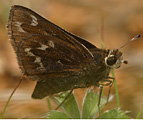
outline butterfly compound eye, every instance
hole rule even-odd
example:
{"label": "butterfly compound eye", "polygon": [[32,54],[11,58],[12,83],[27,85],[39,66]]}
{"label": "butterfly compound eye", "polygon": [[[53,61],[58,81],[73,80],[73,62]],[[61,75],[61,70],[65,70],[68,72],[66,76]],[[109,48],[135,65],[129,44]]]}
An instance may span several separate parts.
{"label": "butterfly compound eye", "polygon": [[111,66],[115,64],[117,60],[114,56],[110,56],[112,57],[108,57],[106,62],[107,64],[107,65]]}

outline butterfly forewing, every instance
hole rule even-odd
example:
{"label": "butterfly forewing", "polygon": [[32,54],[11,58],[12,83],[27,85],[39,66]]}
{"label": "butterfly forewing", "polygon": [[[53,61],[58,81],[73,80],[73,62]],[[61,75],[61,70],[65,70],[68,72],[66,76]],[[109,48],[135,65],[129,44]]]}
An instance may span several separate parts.
{"label": "butterfly forewing", "polygon": [[16,52],[20,66],[24,73],[25,74],[29,76],[33,76],[39,77],[37,76],[43,74],[56,73],[60,72],[58,73],[69,71],[73,71],[77,70],[82,69],[82,66],[87,66],[85,65],[93,60],[92,54],[79,42],[73,37],[52,23],[48,21],[29,9],[19,6],[13,6],[10,12],[10,15],[8,25],[8,32],[10,36],[11,40],[11,42]]}

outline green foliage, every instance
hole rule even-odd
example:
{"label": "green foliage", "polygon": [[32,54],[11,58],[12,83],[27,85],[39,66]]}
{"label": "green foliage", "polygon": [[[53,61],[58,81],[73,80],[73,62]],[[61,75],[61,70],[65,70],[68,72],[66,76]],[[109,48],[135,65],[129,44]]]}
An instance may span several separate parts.
{"label": "green foliage", "polygon": [[124,111],[119,110],[121,109],[114,109],[107,111],[103,113],[103,114],[96,118],[104,119],[108,119],[106,118],[111,119],[129,119],[130,117],[126,115],[125,116],[126,112]]}
{"label": "green foliage", "polygon": [[52,110],[54,111],[50,111],[50,113],[47,117],[46,115],[46,118],[51,119],[70,119],[71,117],[65,113],[58,111]]}
{"label": "green foliage", "polygon": [[[93,90],[90,91],[87,91],[87,92],[84,99],[82,109],[82,118],[84,119],[88,119],[86,118],[90,119],[94,118],[98,112],[98,105],[97,107],[99,95],[98,94],[93,92]],[[101,106],[100,106],[101,108],[104,104],[105,105],[106,100],[107,99],[103,98],[101,100]]]}
{"label": "green foliage", "polygon": [[[74,93],[73,92],[63,104],[61,107],[64,112],[68,117],[69,115],[69,118],[78,119],[80,118],[80,111],[76,100],[75,97]],[[66,96],[67,96],[68,92],[64,93],[66,94],[60,95],[57,99],[55,96],[54,100],[58,105],[63,101]],[[62,113],[57,113],[60,114]],[[51,113],[50,115],[52,115]]]}
{"label": "green foliage", "polygon": [[[127,113],[118,109],[114,109],[107,111],[103,113],[99,116],[97,116],[98,114],[98,105],[97,107],[98,99],[99,95],[98,94],[93,92],[93,90],[88,90],[85,96],[82,105],[82,109],[80,114],[80,111],[74,94],[73,92],[70,96],[61,107],[63,111],[63,112],[52,110],[49,113],[45,118],[54,119],[81,119],[79,118],[86,119],[101,118],[108,119],[106,118],[110,119],[115,118],[119,119],[124,118],[122,119],[130,118],[124,114],[126,114]],[[65,96],[55,97],[54,100],[55,102],[59,104],[64,100],[64,97],[69,93],[65,92],[67,93],[63,95]],[[101,103],[100,108],[104,107],[106,103],[106,98],[101,98]]]}

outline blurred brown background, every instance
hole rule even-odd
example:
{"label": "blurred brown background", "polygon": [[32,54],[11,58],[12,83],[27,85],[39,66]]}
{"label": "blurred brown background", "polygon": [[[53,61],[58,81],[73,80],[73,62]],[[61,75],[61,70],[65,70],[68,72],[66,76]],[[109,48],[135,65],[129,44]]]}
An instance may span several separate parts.
{"label": "blurred brown background", "polygon": [[[17,4],[28,7],[59,26],[79,36],[84,38],[92,43],[97,47],[101,48],[101,35],[107,48],[113,49],[119,47],[138,34],[143,34],[143,1],[141,0],[104,0],[39,0],[24,0],[26,1],[18,0],[0,0],[0,112],[2,111],[6,102],[12,91],[18,83],[21,77],[21,73],[19,69],[16,61],[16,57],[12,48],[9,42],[7,34],[6,27],[9,12],[11,5]],[[123,54],[125,60],[128,60],[129,64],[127,65],[122,65],[120,69],[116,70],[115,71],[116,78],[119,91],[121,109],[129,111],[128,115],[135,119],[137,115],[141,110],[140,118],[143,118],[143,41],[142,37],[136,41],[134,41],[127,46],[121,50]],[[17,90],[12,99],[7,109],[5,114],[5,118],[39,118],[43,116],[43,114],[47,113],[48,111],[47,103],[45,99],[41,100],[35,100],[30,97],[36,83],[25,79]],[[80,106],[83,95],[84,97],[84,90],[75,90]],[[106,107],[106,109],[117,108],[115,96],[109,103]],[[115,92],[113,86],[112,88],[112,96]],[[57,105],[53,105],[54,107]]]}

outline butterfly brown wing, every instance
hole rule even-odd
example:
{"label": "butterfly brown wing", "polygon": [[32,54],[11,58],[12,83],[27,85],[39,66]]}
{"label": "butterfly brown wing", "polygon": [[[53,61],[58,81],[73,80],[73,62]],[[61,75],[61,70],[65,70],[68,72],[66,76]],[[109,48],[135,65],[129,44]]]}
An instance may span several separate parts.
{"label": "butterfly brown wing", "polygon": [[[91,64],[95,64],[92,62],[94,61],[92,53],[86,48],[83,44],[86,44],[86,41],[82,44],[83,40],[67,32],[66,31],[47,20],[40,16],[36,13],[29,9],[21,6],[13,6],[10,12],[10,14],[8,24],[8,34],[9,34],[12,45],[17,55],[19,65],[25,75],[26,75],[33,80],[38,80],[37,86],[39,84],[36,91],[40,92],[39,91],[40,87],[45,87],[46,88],[42,90],[43,93],[47,87],[52,90],[54,91],[54,88],[50,87],[53,85],[50,85],[52,81],[54,82],[61,85],[63,83],[58,83],[57,80],[58,78],[65,79],[69,77],[78,75],[84,69]],[[57,92],[58,92],[62,91],[62,87],[58,88]],[[52,92],[48,92],[50,93],[46,93],[46,95],[53,94]],[[45,81],[46,81],[47,85],[43,86]],[[93,47],[92,44],[91,44],[87,42],[89,45]],[[72,86],[69,86],[68,89],[71,89]],[[56,89],[55,92],[56,94]]]}

